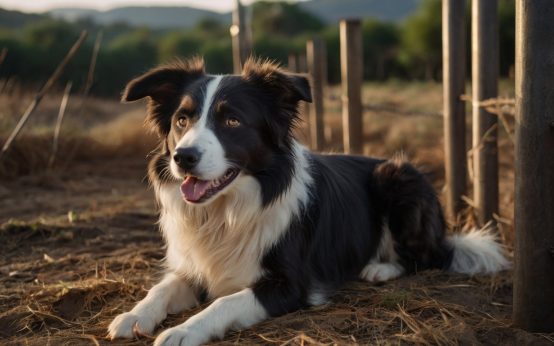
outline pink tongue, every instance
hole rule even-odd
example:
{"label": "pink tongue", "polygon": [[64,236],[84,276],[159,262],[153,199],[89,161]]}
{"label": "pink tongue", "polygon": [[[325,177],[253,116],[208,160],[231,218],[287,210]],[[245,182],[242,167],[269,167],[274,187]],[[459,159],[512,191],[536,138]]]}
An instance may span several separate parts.
{"label": "pink tongue", "polygon": [[195,202],[200,200],[204,196],[210,185],[210,181],[200,180],[194,177],[189,177],[185,178],[185,179],[180,187],[180,190],[184,198],[188,201]]}

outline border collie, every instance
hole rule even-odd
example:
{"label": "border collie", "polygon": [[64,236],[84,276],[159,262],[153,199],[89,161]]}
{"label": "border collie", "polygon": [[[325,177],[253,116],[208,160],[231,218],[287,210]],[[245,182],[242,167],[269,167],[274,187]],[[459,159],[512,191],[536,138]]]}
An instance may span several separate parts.
{"label": "border collie", "polygon": [[201,59],[192,59],[157,68],[131,81],[124,92],[123,102],[148,98],[147,122],[158,132],[161,144],[149,163],[149,177],[160,206],[160,223],[167,247],[166,259],[167,273],[131,311],[117,316],[109,326],[109,335],[112,339],[151,335],[168,314],[177,314],[204,301],[213,301],[209,306],[180,325],[166,330],[157,336],[154,345],[198,345],[223,336],[227,330],[246,328],[266,319],[324,303],[335,290],[349,280],[362,279],[371,282],[385,281],[427,269],[439,269],[468,274],[496,272],[506,267],[508,263],[493,236],[485,231],[474,231],[463,235],[445,236],[446,225],[436,193],[424,176],[408,163],[399,159],[387,160],[345,155],[324,155],[311,153],[294,139],[293,131],[299,119],[297,108],[300,101],[311,102],[310,84],[305,77],[287,73],[271,62],[252,59],[246,62],[241,75],[211,75],[206,73]]}

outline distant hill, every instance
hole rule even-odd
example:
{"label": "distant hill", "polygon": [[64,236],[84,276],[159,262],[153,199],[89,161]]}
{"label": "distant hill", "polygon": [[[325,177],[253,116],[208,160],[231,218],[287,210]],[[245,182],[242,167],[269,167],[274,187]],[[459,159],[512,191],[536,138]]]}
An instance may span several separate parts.
{"label": "distant hill", "polygon": [[[131,25],[140,26],[148,26],[154,28],[192,27],[202,18],[212,18],[225,23],[230,23],[231,19],[230,13],[223,14],[212,11],[189,7],[122,7],[106,11],[72,8],[60,8],[48,12],[54,17],[72,20],[84,17],[88,17],[100,24],[109,24],[117,22],[125,22]],[[421,0],[312,0],[299,3],[301,7],[319,17],[327,23],[332,24],[337,22],[342,18],[356,17],[363,18],[371,17],[385,21],[401,21],[414,12]]]}
{"label": "distant hill", "polygon": [[37,14],[31,14],[15,11],[7,10],[0,8],[0,28],[16,29],[22,27],[31,22],[34,22],[41,19],[46,17],[45,15]]}
{"label": "distant hill", "polygon": [[180,27],[192,27],[200,20],[204,18],[212,18],[222,22],[229,23],[231,19],[230,14],[222,14],[212,11],[188,7],[123,7],[105,11],[100,11],[87,9],[69,8],[63,8],[55,9],[49,12],[54,17],[73,21],[79,18],[87,17],[99,24],[110,24],[118,22],[123,22],[135,26],[146,26],[158,29]]}
{"label": "distant hill", "polygon": [[329,24],[336,23],[341,19],[354,17],[361,18],[375,18],[384,21],[401,21],[414,12],[420,4],[421,0],[313,0],[299,3],[301,7],[319,17]]}

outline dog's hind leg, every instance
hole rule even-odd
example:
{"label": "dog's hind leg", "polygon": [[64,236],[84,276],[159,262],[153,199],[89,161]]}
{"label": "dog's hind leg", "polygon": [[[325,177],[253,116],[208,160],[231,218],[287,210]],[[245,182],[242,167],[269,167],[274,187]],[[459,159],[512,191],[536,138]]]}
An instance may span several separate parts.
{"label": "dog's hind leg", "polygon": [[384,225],[381,238],[377,252],[373,259],[364,267],[359,276],[362,279],[371,282],[381,282],[391,280],[400,277],[405,271],[403,267],[397,262],[398,257],[395,251],[392,237],[387,225]]}
{"label": "dog's hind leg", "polygon": [[370,263],[363,269],[360,275],[361,279],[371,282],[382,282],[394,279],[400,277],[404,273],[404,269],[400,264],[396,263]]}
{"label": "dog's hind leg", "polygon": [[390,234],[390,252],[394,253],[395,257],[393,261],[399,264],[406,273],[415,273],[421,270],[432,269],[447,269],[450,263],[452,252],[451,246],[447,244],[445,236],[446,226],[440,203],[432,186],[420,172],[407,162],[399,159],[381,163],[374,171],[374,175],[382,204],[383,221],[384,225],[382,241]]}
{"label": "dog's hind leg", "polygon": [[192,287],[181,277],[172,273],[168,273],[161,282],[152,287],[144,299],[137,304],[131,311],[118,315],[109,326],[108,330],[108,334],[111,339],[120,338],[132,338],[136,335],[151,335],[157,325],[166,318],[167,314],[174,314],[197,305],[197,301],[195,293]]}

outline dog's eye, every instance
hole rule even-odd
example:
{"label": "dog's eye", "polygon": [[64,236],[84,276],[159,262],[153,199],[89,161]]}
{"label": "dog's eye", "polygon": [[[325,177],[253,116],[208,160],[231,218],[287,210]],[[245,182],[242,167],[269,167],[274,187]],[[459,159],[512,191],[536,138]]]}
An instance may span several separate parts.
{"label": "dog's eye", "polygon": [[233,117],[230,117],[226,119],[225,123],[227,127],[235,128],[239,126],[240,126],[240,122],[237,118]]}
{"label": "dog's eye", "polygon": [[182,128],[186,128],[188,124],[188,118],[183,116],[182,116],[177,119],[177,123],[178,127]]}

